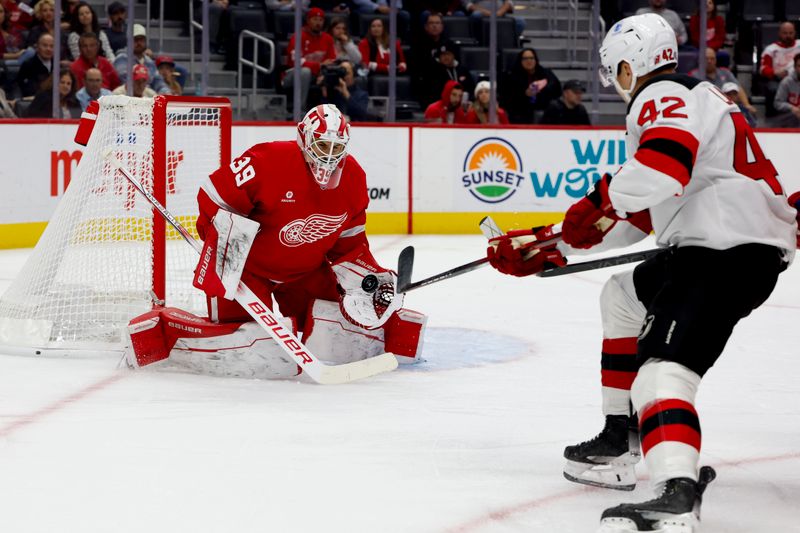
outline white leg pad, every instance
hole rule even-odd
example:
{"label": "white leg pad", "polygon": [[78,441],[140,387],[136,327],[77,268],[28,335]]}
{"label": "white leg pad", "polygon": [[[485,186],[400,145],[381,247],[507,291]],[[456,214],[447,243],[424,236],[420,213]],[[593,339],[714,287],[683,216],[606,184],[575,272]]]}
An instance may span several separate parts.
{"label": "white leg pad", "polygon": [[337,302],[316,300],[312,306],[306,322],[306,330],[303,340],[309,349],[324,361],[336,364],[341,364],[364,359],[389,351],[395,354],[401,364],[417,362],[421,352],[424,329],[427,317],[417,312],[401,308],[380,328],[368,330],[355,325],[344,318]]}

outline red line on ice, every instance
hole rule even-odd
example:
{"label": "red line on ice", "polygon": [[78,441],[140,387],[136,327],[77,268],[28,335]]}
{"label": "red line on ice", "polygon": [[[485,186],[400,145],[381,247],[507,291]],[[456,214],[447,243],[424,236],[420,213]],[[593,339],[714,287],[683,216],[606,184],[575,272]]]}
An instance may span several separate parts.
{"label": "red line on ice", "polygon": [[35,411],[26,415],[21,416],[11,423],[0,429],[0,438],[6,437],[20,429],[37,422],[51,414],[61,410],[73,403],[77,402],[111,385],[127,375],[123,373],[115,373],[85,387],[68,396],[54,401]]}

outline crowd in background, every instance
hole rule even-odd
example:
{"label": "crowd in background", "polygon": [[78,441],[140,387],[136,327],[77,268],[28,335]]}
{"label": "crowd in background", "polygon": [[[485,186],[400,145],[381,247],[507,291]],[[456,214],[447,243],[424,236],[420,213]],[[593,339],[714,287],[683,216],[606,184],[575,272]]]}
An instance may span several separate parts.
{"label": "crowd in background", "polygon": [[[304,11],[300,57],[295,57],[295,36],[287,33],[280,49],[280,66],[271,82],[277,91],[287,95],[288,113],[292,109],[294,85],[299,78],[302,110],[320,103],[333,103],[354,121],[382,120],[375,110],[376,101],[385,96],[392,49],[396,52],[397,97],[425,121],[458,124],[488,124],[490,117],[489,102],[492,91],[484,59],[466,55],[464,44],[475,44],[483,35],[492,4],[497,7],[497,19],[507,19],[513,35],[514,54],[499,63],[496,114],[498,123],[591,125],[590,116],[582,101],[586,87],[577,79],[562,80],[543,63],[525,35],[525,20],[517,15],[513,0],[403,0],[397,2],[397,41],[390,42],[388,23],[388,0],[301,0]],[[52,116],[52,99],[46,96],[56,82],[61,96],[61,117],[75,117],[89,102],[107,93],[125,93],[128,66],[126,5],[116,1],[109,5],[103,21],[87,2],[62,0],[61,43],[54,43],[54,0],[0,0],[0,57],[5,65],[18,65],[18,70],[6,69],[0,94],[0,115]],[[759,114],[750,97],[753,93],[763,96],[766,126],[799,127],[800,123],[800,47],[792,20],[780,24],[774,42],[763,48],[749,87],[739,82],[735,50],[742,2],[729,1],[721,11],[715,0],[707,0],[706,49],[700,51],[700,14],[674,12],[665,0],[642,0],[638,13],[657,12],[673,27],[679,46],[679,72],[707,79],[740,106],[748,121],[756,126]],[[146,97],[156,94],[180,94],[186,90],[187,71],[168,56],[154,53],[149,47],[144,26],[133,23],[134,49],[133,94]],[[210,22],[209,38],[212,52],[227,55],[229,68],[236,68],[237,31],[230,14],[238,8],[236,0],[209,0]],[[296,0],[248,0],[247,5],[262,4],[267,16],[292,15]],[[607,0],[600,3],[608,27],[624,15],[621,0]],[[188,22],[188,3],[166,3],[167,16]],[[470,35],[449,36],[447,22],[463,18]],[[61,79],[54,83],[51,74],[55,45],[61,49]],[[704,73],[697,68],[701,53],[705,59]],[[196,19],[202,3],[195,0]],[[362,20],[360,35],[352,34]]]}

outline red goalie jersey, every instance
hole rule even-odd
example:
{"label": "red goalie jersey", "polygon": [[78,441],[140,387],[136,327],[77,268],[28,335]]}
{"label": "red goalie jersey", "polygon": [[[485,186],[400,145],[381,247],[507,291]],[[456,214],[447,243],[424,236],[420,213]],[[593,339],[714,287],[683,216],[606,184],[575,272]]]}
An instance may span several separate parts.
{"label": "red goalie jersey", "polygon": [[366,252],[368,245],[365,233],[366,210],[369,203],[365,173],[353,157],[347,154],[338,188],[321,189],[312,177],[298,144],[292,140],[255,145],[226,167],[220,168],[203,184],[198,195],[200,210],[197,227],[202,239],[220,207],[259,222],[260,228],[247,260],[246,271],[251,275],[279,282],[293,281],[318,268],[327,261],[333,261],[360,248]]}

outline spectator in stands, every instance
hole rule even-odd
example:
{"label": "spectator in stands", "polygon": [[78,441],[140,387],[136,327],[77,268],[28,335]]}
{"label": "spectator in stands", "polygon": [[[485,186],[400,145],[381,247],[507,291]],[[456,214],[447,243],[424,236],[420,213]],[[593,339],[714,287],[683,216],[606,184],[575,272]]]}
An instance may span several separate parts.
{"label": "spectator in stands", "polygon": [[735,103],[736,103],[748,123],[752,128],[757,126],[756,112],[751,112],[752,106],[746,108],[741,99],[741,94],[745,94],[742,88],[735,82],[728,82],[722,86],[721,91]]}
{"label": "spectator in stands", "polygon": [[120,50],[126,48],[127,44],[127,9],[125,5],[119,1],[115,1],[108,5],[107,11],[108,15],[108,23],[104,31],[106,34],[112,50],[115,54]]}
{"label": "spectator in stands", "polygon": [[[301,31],[301,103],[305,109],[312,80],[317,80],[317,84],[322,81],[317,78],[323,65],[332,63],[336,58],[333,37],[328,33],[323,32],[325,14],[320,8],[311,8],[308,12],[306,18],[306,24]],[[292,93],[294,80],[293,70],[295,63],[295,35],[292,35],[287,47],[287,64],[290,68],[285,73],[283,80],[283,86],[287,93]]]}
{"label": "spectator in stands", "polygon": [[80,0],[62,0],[61,17],[61,27],[63,31],[68,31],[70,27],[70,23],[73,13],[77,6]]}
{"label": "spectator in stands", "polygon": [[438,13],[431,13],[427,18],[424,25],[424,30],[412,44],[410,62],[412,89],[416,98],[424,108],[432,102],[438,100],[440,92],[431,92],[430,82],[438,68],[436,60],[440,47],[444,44],[455,46],[453,42],[443,35],[444,28],[442,15]]}
{"label": "spectator in stands", "polygon": [[[148,69],[150,82],[150,87],[159,94],[167,94],[169,90],[165,82],[158,72],[157,66],[155,62],[152,58],[152,51],[148,50],[146,31],[144,27],[140,24],[133,24],[134,60],[134,64],[144,65]],[[127,48],[118,51],[114,64],[114,67],[122,83],[125,83],[127,79]]]}
{"label": "spectator in stands", "polygon": [[17,60],[22,54],[24,50],[23,45],[23,40],[19,31],[15,29],[15,25],[11,23],[10,16],[11,14],[4,5],[0,2],[0,59],[7,60]]}
{"label": "spectator in stands", "polygon": [[592,125],[588,113],[582,103],[582,98],[585,91],[584,85],[577,79],[567,80],[563,85],[563,91],[561,97],[552,101],[545,110],[540,123],[551,125]]}
{"label": "spectator in stands", "polygon": [[[209,46],[212,53],[219,54],[227,54],[230,39],[231,11],[228,0],[211,0],[209,3]],[[195,9],[194,17],[198,23],[202,23],[202,9]],[[235,50],[230,51],[235,52]]]}
{"label": "spectator in stands", "polygon": [[34,47],[38,41],[39,37],[42,33],[47,33],[54,36],[55,14],[55,5],[53,0],[39,0],[34,7],[34,14],[35,22],[28,33],[26,41],[26,46],[30,47]]}
{"label": "spectator in stands", "polygon": [[41,85],[51,74],[53,66],[54,46],[54,38],[49,34],[43,33],[39,35],[39,39],[35,46],[36,54],[27,60],[21,66],[17,78],[17,82],[23,97],[30,97],[35,95],[39,90]]}
{"label": "spectator in stands", "polygon": [[[390,12],[389,0],[352,0],[354,7],[355,13],[388,15]],[[402,0],[397,0],[397,29],[398,35],[407,35],[410,27],[411,17],[410,13],[404,9]]]}
{"label": "spectator in stands", "polygon": [[162,55],[156,58],[156,63],[159,75],[161,76],[169,90],[167,94],[178,95],[182,95],[183,88],[179,80],[182,77],[175,67],[175,63],[171,56]]}
{"label": "spectator in stands", "polygon": [[452,80],[446,83],[442,91],[440,100],[429,105],[424,114],[426,122],[450,124],[466,124],[466,113],[462,104],[464,91],[457,81]]}
{"label": "spectator in stands", "polygon": [[[385,74],[389,72],[390,52],[390,48],[389,33],[381,18],[376,18],[371,21],[367,35],[360,42],[358,47],[362,57],[362,64],[372,73]],[[399,38],[395,44],[397,67],[397,73],[405,73],[407,70],[407,66]]]}
{"label": "spectator in stands", "polygon": [[[725,19],[717,13],[717,8],[714,0],[707,0],[707,13],[706,46],[717,51],[723,46],[725,39]],[[690,17],[689,24],[689,29],[690,43],[694,46],[699,48],[700,44],[700,16],[697,11]]]}
{"label": "spectator in stands", "polygon": [[7,27],[6,31],[17,36],[20,40],[20,44],[24,41],[23,36],[24,32],[28,31],[33,24],[33,9],[26,3],[21,3],[14,0],[2,0],[0,3],[4,8]]}
{"label": "spectator in stands", "polygon": [[311,0],[310,3],[311,8],[320,8],[323,12],[334,13],[344,16],[350,14],[350,7],[349,0]]}
{"label": "spectator in stands", "polygon": [[534,124],[536,112],[546,109],[550,102],[558,98],[561,94],[561,86],[560,82],[553,72],[540,64],[535,50],[531,48],[525,48],[520,51],[511,69],[505,73],[500,89],[500,99],[503,106],[508,112],[511,123],[518,124]]}
{"label": "spectator in stands", "polygon": [[[295,7],[295,0],[265,0],[265,4],[268,11],[293,11]],[[302,0],[302,7],[304,11],[308,9],[309,5],[309,0]]]}
{"label": "spectator in stands", "polygon": [[765,95],[766,111],[767,116],[775,116],[774,99],[779,83],[791,72],[794,58],[800,51],[800,42],[796,38],[796,32],[794,24],[787,20],[779,26],[777,41],[767,46],[762,53],[760,69],[762,91]]}
{"label": "spectator in stands", "polygon": [[330,23],[328,31],[333,38],[336,55],[336,59],[349,61],[352,65],[361,65],[362,55],[358,47],[349,35],[347,18],[341,17],[334,17]]}
{"label": "spectator in stands", "polygon": [[466,16],[466,0],[419,0],[418,7],[421,11],[421,20],[422,24],[426,24],[429,16],[435,13],[448,16],[456,15],[457,16]]}
{"label": "spectator in stands", "polygon": [[779,114],[771,121],[775,126],[796,128],[800,127],[800,53],[794,56],[793,69],[782,79],[779,85],[775,96],[774,103],[775,109]]}
{"label": "spectator in stands", "polygon": [[95,68],[91,68],[86,71],[83,87],[76,93],[76,97],[81,106],[81,109],[85,111],[89,102],[98,100],[102,96],[110,95],[112,92],[102,86],[103,79],[100,70]]}
{"label": "spectator in stands", "polygon": [[86,33],[93,33],[97,35],[100,46],[100,55],[104,57],[113,64],[115,56],[107,37],[105,31],[101,30],[97,15],[93,8],[88,4],[84,2],[80,2],[73,13],[70,24],[70,32],[68,35],[68,45],[70,53],[70,59],[75,60],[80,56],[79,43],[80,36]]}
{"label": "spectator in stands", "polygon": [[[757,111],[751,104],[745,91],[738,83],[736,76],[727,68],[717,66],[717,53],[711,48],[706,48],[706,74],[705,79],[722,90],[723,85],[730,83],[736,84],[740,91],[739,100],[742,104],[752,115],[756,115]],[[698,69],[694,69],[688,73],[691,76],[700,79],[699,73]]]}
{"label": "spectator in stands", "polygon": [[685,26],[680,16],[673,10],[666,8],[666,0],[648,0],[649,7],[643,7],[637,10],[636,15],[648,13],[654,13],[663,17],[675,32],[677,41],[679,45],[683,45],[688,42],[688,37]]}
{"label": "spectator in stands", "polygon": [[[61,72],[58,88],[60,96],[60,111],[57,118],[70,119],[79,119],[82,112],[80,104],[75,96],[76,92],[76,82],[74,74],[68,70]],[[27,112],[27,117],[48,118],[53,118],[52,92],[53,88],[53,75],[46,79],[41,88],[34,98]]]}
{"label": "spectator in stands", "polygon": [[[466,123],[471,124],[489,124],[489,112],[490,92],[491,86],[489,81],[481,81],[476,85],[474,93],[475,99],[467,112],[466,119]],[[509,120],[505,110],[498,106],[496,108],[498,124],[509,124]]]}
{"label": "spectator in stands", "polygon": [[103,76],[103,87],[112,90],[123,83],[112,65],[106,58],[99,56],[99,50],[100,46],[97,36],[93,33],[89,32],[82,35],[79,39],[80,56],[71,64],[70,68],[76,80],[80,80],[76,89],[81,87],[87,70],[94,67],[99,69]]}
{"label": "spectator in stands", "polygon": [[9,102],[6,95],[5,91],[0,87],[0,119],[13,119],[17,117],[12,108],[13,101]]}
{"label": "spectator in stands", "polygon": [[454,44],[446,41],[439,47],[438,54],[436,58],[437,68],[433,71],[433,75],[429,81],[431,88],[436,94],[440,94],[446,83],[451,80],[457,81],[467,96],[474,91],[475,83],[473,77],[468,68],[459,62],[457,58],[458,50]]}
{"label": "spectator in stands", "polygon": [[[133,68],[133,96],[140,98],[153,98],[157,93],[149,87],[150,79],[149,71],[145,65],[139,64]],[[115,89],[112,93],[122,95],[127,94],[127,89],[125,85],[121,85]]]}
{"label": "spectator in stands", "polygon": [[[472,31],[474,35],[480,35],[480,24],[482,19],[491,17],[491,8],[494,0],[471,0],[466,5],[466,9],[473,23],[473,27]],[[514,3],[510,0],[497,0],[498,8],[496,14],[497,17],[510,16],[515,22],[515,31],[517,39],[521,36],[525,28],[525,21],[520,17],[514,17]]]}
{"label": "spectator in stands", "polygon": [[339,61],[338,65],[344,69],[345,73],[344,77],[339,77],[335,84],[326,82],[323,86],[323,102],[333,104],[345,115],[352,121],[364,121],[368,120],[368,114],[369,96],[366,90],[362,88],[357,84],[355,74],[354,65],[348,61]]}

